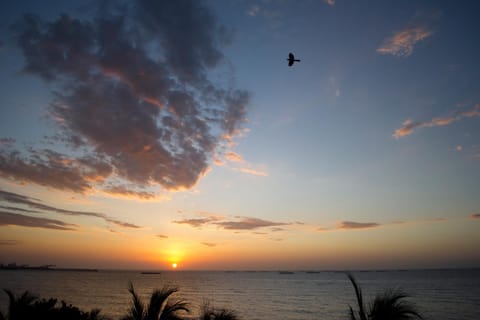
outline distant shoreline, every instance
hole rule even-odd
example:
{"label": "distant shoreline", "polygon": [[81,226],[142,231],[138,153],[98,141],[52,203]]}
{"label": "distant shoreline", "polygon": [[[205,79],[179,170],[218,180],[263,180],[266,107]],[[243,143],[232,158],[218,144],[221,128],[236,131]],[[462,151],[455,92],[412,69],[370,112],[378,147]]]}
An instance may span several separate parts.
{"label": "distant shoreline", "polygon": [[98,272],[98,269],[82,268],[55,268],[51,266],[26,266],[6,265],[8,266],[3,265],[1,266],[0,267],[0,271],[3,270],[14,270],[12,271],[25,270],[46,271],[66,271],[85,272]]}

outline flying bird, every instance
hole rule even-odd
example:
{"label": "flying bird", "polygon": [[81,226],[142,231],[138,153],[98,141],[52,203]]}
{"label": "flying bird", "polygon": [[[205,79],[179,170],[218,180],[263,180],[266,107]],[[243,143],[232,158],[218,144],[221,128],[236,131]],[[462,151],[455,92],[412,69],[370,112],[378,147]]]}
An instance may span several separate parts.
{"label": "flying bird", "polygon": [[293,54],[294,53],[289,53],[289,56],[287,60],[288,60],[288,66],[292,66],[294,63],[295,62],[299,62],[302,60],[297,59],[296,60]]}

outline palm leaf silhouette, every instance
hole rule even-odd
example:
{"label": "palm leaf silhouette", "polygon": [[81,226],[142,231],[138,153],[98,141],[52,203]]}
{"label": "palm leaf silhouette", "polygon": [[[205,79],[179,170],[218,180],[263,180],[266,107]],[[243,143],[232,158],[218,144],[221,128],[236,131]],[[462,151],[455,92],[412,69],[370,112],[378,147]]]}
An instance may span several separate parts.
{"label": "palm leaf silhouette", "polygon": [[353,275],[347,272],[347,275],[351,282],[354,288],[357,300],[359,311],[356,313],[350,305],[349,308],[349,312],[351,320],[358,320],[356,314],[358,314],[360,320],[409,320],[417,318],[422,319],[421,315],[418,312],[413,304],[404,300],[410,296],[400,290],[386,290],[383,294],[377,295],[370,307],[368,313],[366,312],[363,300],[362,290],[358,285]]}
{"label": "palm leaf silhouette", "polygon": [[181,311],[189,312],[187,305],[183,300],[179,300],[171,302],[169,299],[171,295],[177,292],[177,288],[170,288],[166,287],[160,290],[155,290],[151,295],[149,304],[145,306],[135,291],[132,283],[131,282],[128,289],[132,296],[132,304],[126,316],[121,319],[126,320],[179,320],[183,319],[179,313]]}

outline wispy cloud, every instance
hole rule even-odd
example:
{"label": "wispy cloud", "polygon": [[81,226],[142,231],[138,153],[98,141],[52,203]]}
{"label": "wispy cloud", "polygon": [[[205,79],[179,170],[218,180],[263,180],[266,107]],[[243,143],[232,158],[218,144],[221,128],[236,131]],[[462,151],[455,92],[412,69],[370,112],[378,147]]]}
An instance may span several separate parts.
{"label": "wispy cloud", "polygon": [[480,213],[473,213],[468,216],[472,219],[480,219]]}
{"label": "wispy cloud", "polygon": [[228,153],[227,151],[226,157],[229,161],[236,162],[242,162],[243,160],[242,156],[237,153],[230,151]]}
{"label": "wispy cloud", "polygon": [[32,198],[19,194],[0,190],[0,201],[4,201],[13,204],[24,205],[35,210],[24,209],[17,207],[13,208],[10,206],[1,206],[5,209],[24,212],[32,212],[41,213],[44,211],[57,213],[69,216],[85,216],[98,218],[102,219],[107,222],[114,224],[121,227],[130,228],[140,228],[140,226],[130,223],[121,221],[113,218],[107,215],[102,213],[81,211],[67,210],[43,204],[38,199]]}
{"label": "wispy cloud", "polygon": [[60,230],[75,230],[76,225],[72,224],[69,224],[59,220],[29,216],[13,213],[8,212],[0,211],[0,226],[17,226],[37,228],[51,229]]}
{"label": "wispy cloud", "polygon": [[407,136],[413,133],[416,129],[429,127],[444,126],[448,125],[454,122],[457,122],[465,118],[471,118],[480,116],[480,104],[478,104],[470,110],[462,111],[458,111],[452,112],[449,116],[441,118],[433,118],[432,120],[424,122],[414,121],[408,118],[402,125],[402,126],[394,131],[393,136],[398,139],[402,137]]}
{"label": "wispy cloud", "polygon": [[206,242],[202,242],[201,244],[208,247],[214,247],[218,245],[216,243]]}
{"label": "wispy cloud", "polygon": [[238,171],[252,175],[265,177],[269,174],[263,171],[259,171],[254,169],[248,168],[239,168]]}
{"label": "wispy cloud", "polygon": [[159,234],[158,233],[157,238],[162,239],[168,239],[168,236],[161,234]]}
{"label": "wispy cloud", "polygon": [[[109,2],[102,4],[105,15],[86,20],[64,15],[52,21],[44,21],[39,17],[27,14],[16,25],[16,42],[25,59],[24,72],[38,77],[63,89],[57,91],[48,111],[57,124],[56,150],[70,148],[72,154],[89,154],[89,159],[70,157],[48,150],[18,150],[0,149],[0,177],[81,193],[98,190],[148,199],[150,187],[155,185],[167,190],[179,190],[191,188],[207,172],[216,149],[238,133],[246,121],[246,108],[250,98],[249,93],[209,79],[209,70],[222,66],[226,58],[221,51],[232,39],[230,31],[218,22],[212,11],[197,1],[167,1],[145,0],[109,8]],[[137,186],[134,190],[104,184],[112,180],[119,181],[119,186]]]}
{"label": "wispy cloud", "polygon": [[345,230],[359,230],[364,229],[383,228],[383,227],[399,225],[414,224],[434,223],[445,222],[449,219],[438,217],[440,218],[431,218],[419,220],[405,221],[393,221],[388,223],[368,222],[346,221],[348,220],[338,222],[334,226],[330,227],[325,226],[317,227],[316,231],[322,232],[326,231]]}
{"label": "wispy cloud", "polygon": [[413,53],[414,45],[432,35],[434,32],[425,26],[412,26],[394,33],[391,37],[387,38],[379,48],[377,48],[377,52],[381,54],[389,54],[397,56],[409,56]]}
{"label": "wispy cloud", "polygon": [[[219,227],[226,230],[234,230],[238,231],[247,230],[254,230],[262,228],[272,227],[278,227],[282,226],[291,225],[292,223],[277,222],[250,217],[236,217],[233,219],[229,219],[223,216],[207,216],[207,217],[187,219],[173,221],[174,223],[181,224],[186,224],[192,227],[199,228],[203,226],[212,226]],[[273,228],[272,231],[281,231]]]}
{"label": "wispy cloud", "polygon": [[179,220],[173,221],[174,223],[179,224],[186,224],[196,228],[198,228],[202,226],[207,225],[216,220],[208,217],[206,218],[196,218]]}
{"label": "wispy cloud", "polygon": [[381,224],[373,222],[369,222],[365,223],[363,222],[345,221],[341,221],[337,227],[339,229],[360,229],[375,228],[381,226]]}
{"label": "wispy cloud", "polygon": [[283,226],[288,224],[286,223],[282,223],[259,219],[258,218],[244,217],[239,220],[235,221],[225,221],[214,223],[219,226],[225,229],[230,230],[252,230],[260,228],[268,227]]}
{"label": "wispy cloud", "polygon": [[325,3],[331,6],[334,6],[336,1],[337,0],[324,0]]}

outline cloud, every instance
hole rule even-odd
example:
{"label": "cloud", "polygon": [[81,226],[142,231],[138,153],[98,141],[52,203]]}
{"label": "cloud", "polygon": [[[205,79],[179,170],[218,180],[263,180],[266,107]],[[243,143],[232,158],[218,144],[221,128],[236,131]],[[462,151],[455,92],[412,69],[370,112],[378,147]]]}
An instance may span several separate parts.
{"label": "cloud", "polygon": [[214,247],[218,245],[215,243],[206,242],[202,242],[201,244],[206,246],[209,247]]}
{"label": "cloud", "polygon": [[472,213],[469,217],[472,219],[480,219],[480,213]]}
{"label": "cloud", "polygon": [[114,185],[110,186],[106,186],[103,190],[105,192],[109,194],[117,196],[121,196],[129,198],[135,198],[145,200],[149,200],[153,199],[158,198],[156,194],[152,192],[150,192],[139,190],[135,190],[135,186],[131,186],[131,187],[124,185]]}
{"label": "cloud", "polygon": [[336,1],[337,0],[324,0],[325,3],[331,6],[334,6]]}
{"label": "cloud", "polygon": [[258,15],[258,14],[260,11],[260,7],[257,5],[252,5],[247,12],[248,15],[253,17]]}
{"label": "cloud", "polygon": [[384,40],[383,44],[378,48],[377,47],[377,52],[381,54],[389,54],[397,56],[402,56],[406,57],[411,55],[413,53],[414,45],[432,35],[434,32],[425,26],[412,26],[395,33],[390,37]]}
{"label": "cloud", "polygon": [[[38,211],[36,210],[32,210],[21,208],[9,206],[5,206],[1,205],[0,206],[1,209],[5,209],[10,211],[14,211],[26,213],[38,213]],[[0,198],[1,200],[1,195]]]}
{"label": "cloud", "polygon": [[358,229],[373,228],[381,226],[380,224],[373,222],[364,223],[360,222],[346,221],[341,221],[337,227],[339,229]]}
{"label": "cloud", "polygon": [[238,171],[252,175],[258,176],[262,176],[265,177],[269,175],[266,172],[254,170],[255,169],[245,168],[239,168]]}
{"label": "cloud", "polygon": [[92,188],[92,184],[104,181],[106,177],[112,173],[112,168],[109,164],[98,159],[94,159],[89,157],[75,159],[61,154],[51,150],[30,150],[30,158],[27,160],[23,159],[18,152],[2,152],[0,149],[0,176],[19,182],[29,182],[59,189],[82,193]]}
{"label": "cloud", "polygon": [[21,242],[17,240],[13,240],[5,239],[4,240],[0,240],[0,246],[7,245],[5,246],[16,245],[21,244]]}
{"label": "cloud", "polygon": [[274,232],[284,230],[280,228],[274,228],[282,226],[289,225],[292,223],[286,223],[263,220],[258,218],[246,217],[236,217],[234,220],[228,219],[226,217],[218,215],[210,215],[201,218],[197,218],[178,220],[172,222],[179,224],[186,224],[192,227],[199,228],[203,226],[214,226],[219,227],[226,230],[255,230],[260,228],[273,227],[272,230]]}
{"label": "cloud", "polygon": [[229,161],[236,162],[242,162],[243,160],[242,156],[232,151],[230,151],[226,153],[226,157]]}
{"label": "cloud", "polygon": [[128,228],[141,228],[140,226],[130,223],[121,221],[113,218],[102,213],[93,212],[79,211],[67,210],[43,204],[37,199],[28,197],[23,195],[10,192],[4,191],[0,189],[0,201],[5,201],[14,204],[24,205],[40,211],[33,211],[26,209],[16,207],[14,208],[3,206],[1,207],[11,210],[26,212],[36,212],[41,213],[42,211],[53,212],[65,215],[72,216],[86,216],[98,218],[102,219],[105,221],[118,226]]}
{"label": "cloud", "polygon": [[433,118],[432,120],[425,122],[414,122],[413,120],[409,119],[404,122],[401,127],[394,131],[393,136],[398,139],[405,136],[412,134],[416,129],[428,127],[445,126],[450,124],[454,122],[457,122],[465,118],[471,118],[480,116],[480,104],[476,104],[475,107],[470,110],[464,111],[458,111],[452,112],[450,116],[445,117],[441,118]]}
{"label": "cloud", "polygon": [[230,230],[252,230],[265,227],[271,227],[288,225],[287,223],[283,223],[264,220],[256,218],[244,217],[237,221],[228,221],[216,222],[215,224],[222,227],[223,229]]}
{"label": "cloud", "polygon": [[158,234],[157,237],[160,239],[168,239],[168,236],[162,234]]}
{"label": "cloud", "polygon": [[[207,171],[216,149],[237,134],[246,121],[246,110],[250,97],[249,93],[208,78],[209,70],[220,67],[227,59],[220,50],[231,41],[231,32],[218,23],[210,9],[193,0],[169,1],[139,0],[122,9],[104,7],[93,20],[80,20],[64,14],[54,21],[44,21],[32,15],[25,15],[16,26],[16,40],[25,60],[24,72],[33,75],[64,89],[57,91],[48,111],[58,128],[56,141],[59,147],[67,147],[76,153],[88,154],[88,160],[69,157],[50,151],[36,151],[0,150],[0,175],[5,178],[81,193],[105,188],[106,192],[121,193],[142,198],[152,196],[145,189],[157,185],[169,190],[190,189]],[[110,186],[111,179],[117,181],[114,186],[137,186],[133,191]]]}
{"label": "cloud", "polygon": [[367,222],[343,221],[338,222],[335,226],[329,227],[322,226],[316,228],[316,231],[322,232],[326,231],[345,230],[356,230],[360,229],[381,228],[389,226],[415,224],[436,223],[449,221],[445,218],[437,217],[439,218],[432,218],[416,220],[406,221],[400,221],[398,220],[387,223]]}
{"label": "cloud", "polygon": [[0,211],[0,226],[8,226],[8,225],[38,228],[52,229],[59,230],[75,230],[75,224],[69,224],[59,220],[29,216],[2,211]]}
{"label": "cloud", "polygon": [[210,224],[210,223],[215,220],[211,218],[195,218],[191,219],[188,219],[173,221],[174,223],[181,224],[186,224],[196,228],[198,228],[204,225]]}
{"label": "cloud", "polygon": [[11,145],[11,144],[15,143],[15,139],[11,138],[0,138],[0,146],[3,145]]}

